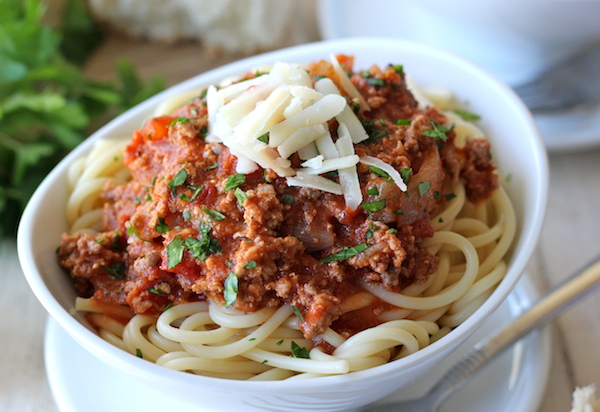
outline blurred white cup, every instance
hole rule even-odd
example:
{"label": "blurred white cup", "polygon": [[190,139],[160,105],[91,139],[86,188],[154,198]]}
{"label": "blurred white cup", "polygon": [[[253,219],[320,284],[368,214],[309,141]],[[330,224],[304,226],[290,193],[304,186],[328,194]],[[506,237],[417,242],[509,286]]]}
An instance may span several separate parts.
{"label": "blurred white cup", "polygon": [[516,86],[526,82],[550,67],[566,60],[600,39],[600,0],[419,0],[409,3],[413,12],[411,25],[417,32],[411,33],[411,37],[461,55],[480,65],[510,85]]}

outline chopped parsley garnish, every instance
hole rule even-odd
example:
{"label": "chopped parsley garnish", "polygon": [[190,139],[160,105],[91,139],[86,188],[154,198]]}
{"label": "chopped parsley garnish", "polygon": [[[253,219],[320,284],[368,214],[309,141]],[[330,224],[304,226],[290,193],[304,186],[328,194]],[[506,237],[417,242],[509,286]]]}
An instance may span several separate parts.
{"label": "chopped parsley garnish", "polygon": [[386,199],[383,199],[378,201],[367,203],[361,204],[360,207],[370,212],[374,213],[378,212],[382,210],[386,207]]}
{"label": "chopped parsley garnish", "polygon": [[371,171],[373,173],[378,176],[388,178],[389,176],[389,174],[383,170],[377,167],[373,166],[368,166],[368,167]]}
{"label": "chopped parsley garnish", "polygon": [[372,238],[374,231],[376,230],[373,223],[371,222],[369,225],[367,232],[365,234],[365,239],[369,239]]}
{"label": "chopped parsley garnish", "polygon": [[297,306],[293,306],[293,311],[295,315],[296,315],[300,322],[304,322],[304,319],[302,314],[300,310]]}
{"label": "chopped parsley garnish", "polygon": [[450,131],[454,128],[454,124],[448,125],[450,126],[445,126],[429,118],[429,123],[432,127],[432,129],[428,129],[422,132],[421,135],[445,142],[449,139],[445,134]]}
{"label": "chopped parsley garnish", "polygon": [[393,211],[394,214],[403,215],[404,215],[403,209],[397,209]]}
{"label": "chopped parsley garnish", "polygon": [[447,201],[451,200],[456,197],[458,196],[454,193],[449,193],[444,196],[444,199]]}
{"label": "chopped parsley garnish", "polygon": [[236,173],[238,174],[230,175],[228,178],[225,184],[224,190],[226,191],[234,189],[239,186],[245,183],[246,179],[245,175],[240,173]]}
{"label": "chopped parsley garnish", "polygon": [[216,210],[212,209],[208,209],[204,207],[202,207],[202,209],[208,216],[217,221],[220,221],[226,218],[226,216],[220,212]]}
{"label": "chopped parsley garnish", "polygon": [[384,79],[378,78],[369,78],[367,81],[368,84],[372,86],[382,87],[386,85],[386,83]]}
{"label": "chopped parsley garnish", "polygon": [[291,351],[292,357],[299,358],[309,359],[310,358],[308,350],[304,347],[299,346],[295,341],[291,341]]}
{"label": "chopped parsley garnish", "polygon": [[183,217],[186,222],[190,220],[192,216],[191,217],[191,212],[188,210],[184,210],[182,213],[182,215]]}
{"label": "chopped parsley garnish", "polygon": [[192,119],[184,117],[180,117],[175,119],[167,126],[170,127],[171,127],[178,124],[183,124],[188,122]]}
{"label": "chopped parsley garnish", "polygon": [[125,263],[121,261],[116,261],[118,262],[113,263],[113,265],[109,267],[102,265],[100,265],[101,269],[105,270],[108,274],[116,279],[120,280],[124,279],[126,275],[125,271],[126,267]]}
{"label": "chopped parsley garnish", "polygon": [[166,249],[168,269],[172,269],[180,263],[181,263],[183,256],[183,252],[185,248],[184,241],[180,236],[176,236],[168,245]]}
{"label": "chopped parsley garnish", "polygon": [[394,228],[390,228],[389,231],[390,234],[397,234],[398,232],[398,230]]}
{"label": "chopped parsley garnish", "polygon": [[133,235],[137,237],[139,239],[145,242],[150,242],[152,241],[142,238],[137,230],[133,225],[129,225],[129,226],[127,229],[127,235],[129,236]]}
{"label": "chopped parsley garnish", "polygon": [[379,191],[377,187],[372,187],[367,190],[367,194],[370,195],[374,196],[379,195]]}
{"label": "chopped parsley garnish", "polygon": [[458,109],[453,111],[456,114],[464,120],[467,121],[477,121],[481,119],[479,115],[463,110]]}
{"label": "chopped parsley garnish", "polygon": [[188,185],[188,187],[192,192],[192,196],[188,198],[187,194],[183,193],[179,196],[180,199],[187,202],[192,202],[196,199],[200,192],[204,189],[204,185],[197,186],[193,185]]}
{"label": "chopped parsley garnish", "polygon": [[257,262],[253,260],[249,260],[251,261],[248,261],[244,268],[247,269],[252,269],[257,267]]}
{"label": "chopped parsley garnish", "polygon": [[276,344],[277,346],[281,346],[284,342],[284,339],[279,340]]}
{"label": "chopped parsley garnish", "polygon": [[411,177],[412,172],[412,168],[401,168],[400,171],[401,176],[404,183],[408,185],[409,182]]}
{"label": "chopped parsley garnish", "polygon": [[407,126],[411,125],[412,121],[411,119],[398,119],[395,124],[398,126]]}
{"label": "chopped parsley garnish", "polygon": [[237,275],[232,271],[225,280],[224,285],[224,296],[226,307],[230,307],[234,303],[237,298],[238,290],[238,279]]}
{"label": "chopped parsley garnish", "polygon": [[158,233],[163,233],[161,234],[167,233],[169,228],[165,221],[162,217],[158,217],[158,224],[156,224],[155,228]]}
{"label": "chopped parsley garnish", "polygon": [[153,287],[148,287],[147,290],[149,293],[157,295],[162,296],[165,294],[164,292]]}
{"label": "chopped parsley garnish", "polygon": [[398,65],[390,65],[394,70],[397,74],[402,75],[404,74],[403,69],[403,65],[396,64]]}
{"label": "chopped parsley garnish", "polygon": [[234,191],[234,194],[237,200],[239,206],[242,207],[244,202],[249,199],[248,198],[248,197],[244,191],[238,187],[236,187]]}
{"label": "chopped parsley garnish", "polygon": [[210,255],[221,252],[220,245],[217,240],[212,237],[210,233],[212,229],[211,226],[203,222],[200,222],[199,234],[199,238],[197,239],[190,237],[185,240],[184,246],[191,251],[193,257],[198,258],[203,261]]}
{"label": "chopped parsley garnish", "polygon": [[290,205],[294,203],[295,200],[292,194],[286,193],[283,198],[282,203]]}
{"label": "chopped parsley garnish", "polygon": [[352,247],[344,247],[341,251],[337,253],[321,259],[320,260],[321,263],[326,263],[334,261],[342,261],[350,258],[362,252],[368,248],[368,246],[365,242],[360,244]]}
{"label": "chopped parsley garnish", "polygon": [[372,75],[371,74],[369,71],[364,71],[359,74],[361,76],[359,77],[367,78],[371,78]]}
{"label": "chopped parsley garnish", "polygon": [[266,144],[270,143],[269,142],[270,133],[268,132],[265,133],[256,139]]}
{"label": "chopped parsley garnish", "polygon": [[183,185],[185,182],[188,176],[188,172],[183,168],[178,171],[178,172],[173,179],[172,179],[168,182],[168,186],[170,187],[173,194],[174,195],[175,195],[177,187]]}
{"label": "chopped parsley garnish", "polygon": [[136,356],[140,358],[143,358],[143,356],[142,352],[140,348],[136,348]]}
{"label": "chopped parsley garnish", "polygon": [[418,184],[418,190],[420,197],[422,197],[430,190],[431,186],[431,182],[429,181],[423,181]]}
{"label": "chopped parsley garnish", "polygon": [[204,169],[206,171],[214,169],[218,167],[220,165],[217,163],[214,164]]}

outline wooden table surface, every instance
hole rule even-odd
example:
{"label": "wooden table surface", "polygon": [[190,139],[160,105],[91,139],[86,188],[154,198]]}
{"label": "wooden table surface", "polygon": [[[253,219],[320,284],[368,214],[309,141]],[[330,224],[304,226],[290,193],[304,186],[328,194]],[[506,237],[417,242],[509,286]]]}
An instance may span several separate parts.
{"label": "wooden table surface", "polygon": [[[583,264],[599,254],[600,242],[600,150],[592,149],[577,153],[550,153],[550,184],[548,210],[538,249],[529,266],[528,273],[543,290],[558,283]],[[47,315],[30,290],[24,278],[17,259],[15,241],[5,240],[0,245],[0,265],[4,286],[0,288],[0,405],[1,412],[57,411],[45,373],[43,355],[43,338]],[[600,315],[600,301],[596,294],[560,317],[552,326],[552,356],[551,373],[540,410],[546,412],[565,412],[570,410],[572,392],[575,387],[595,383],[600,385]],[[169,85],[240,57],[214,52],[196,44],[187,44],[169,47],[115,38],[111,38],[94,56],[87,69],[89,75],[98,78],[112,78],[116,60],[121,56],[127,56],[138,68],[143,77],[164,74]],[[319,35],[313,21],[305,25],[305,41],[317,40]]]}

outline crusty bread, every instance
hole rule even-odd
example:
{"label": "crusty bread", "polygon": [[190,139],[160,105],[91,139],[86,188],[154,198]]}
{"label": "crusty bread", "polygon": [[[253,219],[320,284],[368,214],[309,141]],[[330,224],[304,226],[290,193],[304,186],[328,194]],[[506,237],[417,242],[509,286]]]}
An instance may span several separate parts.
{"label": "crusty bread", "polygon": [[600,412],[600,402],[596,399],[595,392],[595,386],[594,384],[584,387],[580,387],[576,388],[573,394],[572,407],[571,412]]}
{"label": "crusty bread", "polygon": [[[292,16],[302,2],[294,0],[88,0],[89,7],[97,19],[112,28],[133,37],[143,37],[151,40],[171,43],[182,40],[200,40],[207,45],[231,52],[253,53],[257,51],[277,48],[287,44],[290,36],[298,35],[289,31],[296,25],[290,23],[298,16]],[[308,5],[312,2],[308,1],[304,5]]]}

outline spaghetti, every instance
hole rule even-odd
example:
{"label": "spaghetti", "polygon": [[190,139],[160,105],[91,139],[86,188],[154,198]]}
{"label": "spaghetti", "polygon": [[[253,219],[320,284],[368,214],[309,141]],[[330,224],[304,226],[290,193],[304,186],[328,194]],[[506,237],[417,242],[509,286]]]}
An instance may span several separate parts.
{"label": "spaghetti", "polygon": [[[401,66],[352,73],[347,82],[340,79],[339,66],[351,71],[352,58],[339,56],[296,71],[297,66],[278,63],[268,73],[206,90],[186,104],[164,103],[133,139],[102,140],[87,157],[74,163],[69,174],[70,195],[66,212],[72,232],[63,237],[58,260],[70,273],[80,296],[75,303],[104,339],[125,350],[169,368],[222,378],[259,380],[294,379],[346,373],[373,367],[411,354],[439,339],[470,316],[489,297],[506,272],[506,258],[516,231],[515,215],[505,191],[498,185],[487,142],[479,128],[450,111],[452,101],[407,84]],[[314,124],[291,127],[302,116],[313,119],[310,110],[327,96],[328,113]],[[342,109],[330,108],[344,95]]]}

